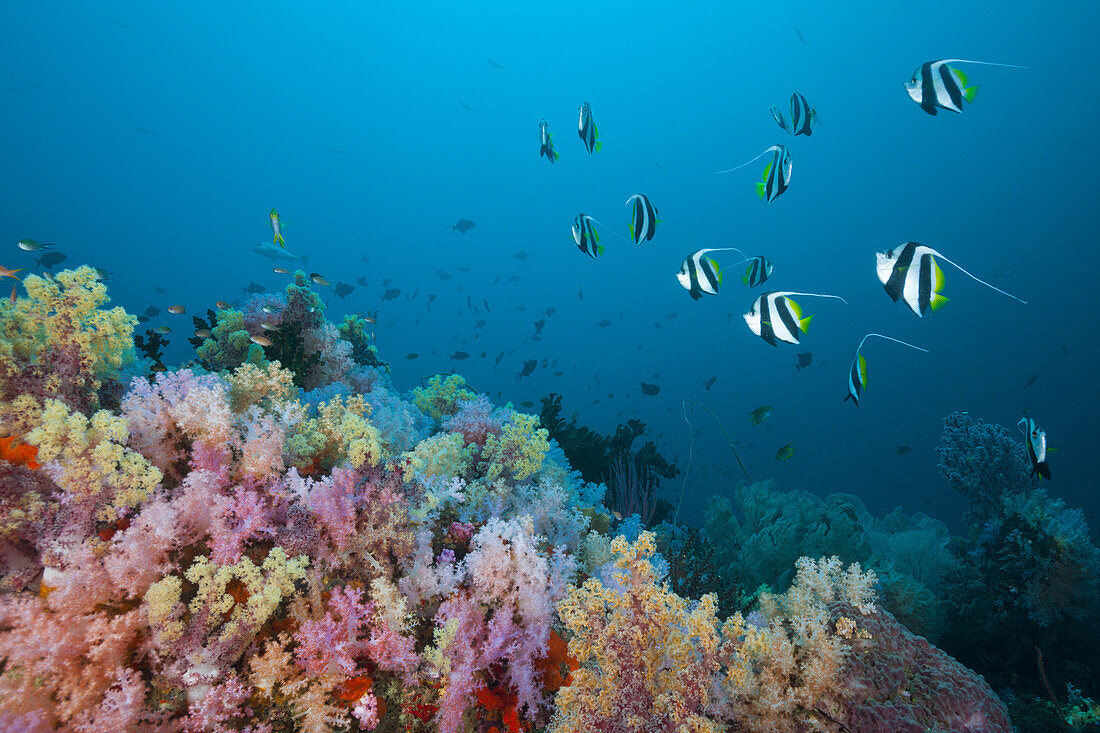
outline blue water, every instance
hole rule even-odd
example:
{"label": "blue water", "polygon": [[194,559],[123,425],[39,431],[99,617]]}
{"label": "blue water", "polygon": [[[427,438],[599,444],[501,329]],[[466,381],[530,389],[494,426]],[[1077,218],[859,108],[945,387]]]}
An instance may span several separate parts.
{"label": "blue water", "polygon": [[[267,211],[280,210],[288,249],[311,255],[309,269],[357,288],[344,300],[332,298],[330,315],[379,309],[377,343],[403,389],[434,372],[456,369],[496,400],[531,401],[556,390],[584,424],[607,433],[628,418],[644,419],[661,450],[686,469],[690,435],[681,400],[699,400],[720,417],[754,478],[775,476],[783,489],[856,492],[877,515],[899,503],[934,514],[959,531],[963,504],[938,476],[935,452],[945,414],[962,409],[1011,427],[1026,410],[1048,432],[1053,493],[1095,515],[1095,280],[1097,265],[1095,34],[1100,12],[1096,2],[760,4],[430,3],[426,4],[124,3],[10,2],[0,9],[2,134],[0,142],[0,265],[32,268],[34,255],[15,249],[20,238],[57,242],[71,265],[89,263],[110,271],[111,298],[135,314],[154,304],[163,311],[148,326],[171,325],[169,364],[190,359],[190,320],[163,312],[174,302],[197,314],[254,281],[276,290],[285,282],[251,247],[271,238]],[[766,254],[776,265],[769,288],[842,294],[849,302],[801,299],[814,321],[801,346],[771,347],[749,332],[741,318],[755,298],[732,268],[721,294],[694,303],[673,278],[685,256],[704,246]],[[950,306],[921,320],[886,296],[874,273],[874,253],[908,240],[928,244],[1029,305],[1005,298],[945,266]],[[1031,70],[963,66],[982,92],[962,113],[927,116],[901,87],[920,63],[947,56],[1025,65]],[[730,491],[740,475],[717,423],[696,411],[698,435],[685,503],[691,520],[711,495]],[[647,193],[663,218],[654,240],[639,248],[604,231],[605,256],[593,262],[573,247],[569,224],[583,210],[625,237],[628,195]],[[753,191],[765,161],[715,176],[775,143],[788,144],[795,164],[789,190],[770,205]],[[928,347],[928,356],[880,340],[866,345],[871,385],[858,409],[842,402],[852,352],[868,330]],[[795,88],[817,108],[822,123],[811,138],[792,138],[775,126],[767,108],[785,104]],[[589,157],[576,134],[577,107],[590,101],[604,149]],[[538,121],[548,121],[562,159],[553,167],[538,157]],[[558,361],[517,380],[523,359]],[[762,404],[776,412],[753,428],[747,414]],[[553,306],[540,342],[530,340],[534,322]],[[796,375],[795,353],[812,351],[813,366]],[[477,223],[465,236],[448,230],[460,217]],[[798,452],[781,464],[774,453],[792,441]],[[660,384],[658,396],[642,397],[641,382]],[[402,289],[401,297],[382,302],[385,287]],[[456,349],[473,354],[466,362],[448,359]],[[665,489],[674,500],[683,475]]]}

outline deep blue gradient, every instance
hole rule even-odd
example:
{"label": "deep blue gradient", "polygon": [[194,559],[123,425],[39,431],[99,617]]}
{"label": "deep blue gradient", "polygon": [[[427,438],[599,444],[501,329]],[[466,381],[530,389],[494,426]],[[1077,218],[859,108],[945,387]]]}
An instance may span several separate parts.
{"label": "deep blue gradient", "polygon": [[[155,303],[163,311],[150,325],[172,325],[171,363],[189,359],[190,318],[162,313],[172,302],[198,313],[255,280],[274,290],[285,282],[251,247],[271,237],[266,214],[275,206],[284,218],[286,243],[333,283],[367,277],[345,301],[333,297],[329,317],[380,308],[377,341],[403,390],[433,372],[455,368],[496,401],[534,401],[551,390],[564,394],[566,413],[603,432],[632,416],[644,420],[663,451],[686,469],[690,434],[681,400],[699,400],[720,416],[755,479],[774,475],[783,489],[857,493],[877,515],[899,504],[938,516],[959,531],[962,503],[940,479],[935,452],[945,414],[960,409],[1011,427],[1026,410],[1049,433],[1052,493],[1095,515],[1097,241],[1096,33],[1100,4],[1088,1],[1050,3],[741,3],[552,3],[111,3],[6,3],[0,12],[3,124],[0,149],[0,265],[31,268],[34,257],[14,247],[25,236],[58,243],[71,265],[90,263],[111,271],[110,296],[136,314]],[[800,346],[771,347],[750,333],[741,318],[756,297],[732,267],[720,295],[693,302],[673,278],[683,258],[698,248],[727,246],[767,255],[776,265],[768,288],[841,294],[848,302],[801,298],[814,323]],[[922,319],[888,299],[874,274],[874,253],[908,240],[928,244],[990,282],[1029,301],[1025,306],[974,283],[946,264],[948,307]],[[1031,70],[963,66],[981,93],[961,114],[927,115],[907,97],[902,84],[922,62],[947,56],[1025,65]],[[690,521],[714,493],[731,491],[741,475],[713,418],[696,411],[696,460],[686,486]],[[755,197],[763,160],[734,173],[714,175],[777,143],[788,144],[795,163],[790,189],[770,205]],[[866,344],[871,383],[858,409],[842,402],[852,351],[869,330],[928,347],[927,356],[881,340]],[[767,112],[796,88],[817,108],[822,123],[811,138],[787,136]],[[662,216],[655,239],[640,248],[625,242],[628,195],[647,193]],[[605,257],[592,261],[575,249],[568,229],[581,210],[604,222]],[[576,135],[577,107],[590,101],[604,150],[589,157]],[[562,159],[553,167],[538,157],[538,121],[547,119]],[[558,362],[521,380],[514,377],[530,357]],[[776,412],[755,428],[747,413],[765,403]],[[795,353],[809,350],[814,364],[796,375]],[[460,216],[477,222],[466,235],[448,232]],[[531,323],[555,307],[538,342]],[[798,453],[781,464],[774,453],[790,441]],[[387,277],[403,295],[382,303]],[[641,381],[661,385],[659,396],[642,397]],[[448,360],[456,348],[473,354],[466,362]],[[664,490],[675,501],[682,476]]]}

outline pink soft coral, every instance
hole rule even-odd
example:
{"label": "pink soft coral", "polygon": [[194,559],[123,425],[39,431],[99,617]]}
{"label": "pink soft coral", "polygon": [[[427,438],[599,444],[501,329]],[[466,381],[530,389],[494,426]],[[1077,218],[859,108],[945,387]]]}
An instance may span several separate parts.
{"label": "pink soft coral", "polygon": [[459,401],[459,408],[458,412],[444,421],[442,425],[443,430],[449,432],[458,432],[462,434],[466,443],[484,446],[487,436],[491,434],[499,436],[502,431],[503,420],[499,417],[493,417],[494,408],[486,395],[480,394],[473,398]]}
{"label": "pink soft coral", "polygon": [[358,665],[355,658],[365,653],[365,646],[359,637],[371,611],[371,605],[362,603],[361,592],[347,586],[333,590],[329,602],[329,609],[321,619],[306,621],[294,635],[298,643],[296,654],[298,664],[314,675],[331,674],[339,672],[349,676],[355,675]]}

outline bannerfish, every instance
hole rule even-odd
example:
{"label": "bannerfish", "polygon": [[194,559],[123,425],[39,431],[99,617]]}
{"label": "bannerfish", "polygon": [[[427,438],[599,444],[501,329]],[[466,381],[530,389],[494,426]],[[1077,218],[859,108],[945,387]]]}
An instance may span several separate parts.
{"label": "bannerfish", "polygon": [[786,120],[777,106],[771,106],[771,113],[780,127],[790,134],[812,136],[812,125],[817,122],[817,110],[811,109],[805,97],[795,90],[790,97],[790,122]]}
{"label": "bannerfish", "polygon": [[560,158],[559,153],[553,149],[552,134],[548,130],[547,122],[543,120],[539,123],[540,157],[545,156],[548,160],[552,164]]}
{"label": "bannerfish", "polygon": [[789,443],[782,447],[778,450],[775,457],[777,461],[785,461],[794,455],[796,451],[794,443]]}
{"label": "bannerfish", "polygon": [[252,251],[256,254],[263,256],[275,261],[298,262],[302,270],[306,269],[307,263],[310,255],[299,255],[287,250],[282,246],[277,247],[273,244],[267,244],[265,241],[255,245]]}
{"label": "bannerfish", "polygon": [[764,283],[772,274],[774,267],[763,255],[759,255],[747,259],[750,263],[742,279],[743,283],[749,287],[753,288]]}
{"label": "bannerfish", "polygon": [[579,250],[594,259],[603,253],[604,249],[603,245],[598,244],[600,235],[594,226],[594,217],[581,213],[575,217],[572,227],[572,234],[574,242]]}
{"label": "bannerfish", "polygon": [[951,66],[952,63],[964,63],[1011,68],[1024,69],[1029,67],[997,63],[959,59],[945,59],[924,63],[914,71],[913,75],[904,85],[909,97],[927,113],[934,116],[939,108],[961,113],[962,100],[972,103],[978,90],[977,86],[967,86],[969,80],[961,71]]}
{"label": "bannerfish", "polygon": [[453,225],[449,225],[450,227],[451,233],[458,232],[463,234],[475,227],[475,223],[469,220],[464,219],[460,219]]}
{"label": "bannerfish", "polygon": [[782,145],[773,145],[752,159],[736,167],[716,172],[722,174],[735,171],[748,165],[770,152],[773,156],[764,169],[762,180],[755,185],[759,197],[770,202],[786,191],[789,184],[793,167],[793,161],[786,147]]}
{"label": "bannerfish", "polygon": [[273,233],[273,247],[276,243],[281,246],[285,246],[285,241],[281,233],[281,223],[279,214],[276,209],[273,208],[269,215],[270,223]]}
{"label": "bannerfish", "polygon": [[592,118],[591,108],[589,102],[585,101],[579,110],[578,134],[589,154],[593,154],[593,151],[599,152],[602,148],[602,142],[598,140],[598,130]]}
{"label": "bannerfish", "polygon": [[684,260],[676,277],[681,286],[688,290],[693,300],[698,300],[705,294],[716,295],[722,280],[722,274],[717,262],[713,259],[704,255],[716,251],[729,251],[735,248],[705,248],[695,252]]}
{"label": "bannerfish", "polygon": [[649,384],[642,382],[641,386],[642,395],[651,396],[657,395],[660,391],[660,386],[655,384]]}
{"label": "bannerfish", "polygon": [[795,365],[797,374],[801,369],[809,367],[812,363],[812,352],[803,352],[796,354],[796,360]]}
{"label": "bannerfish", "polygon": [[1033,465],[1031,475],[1037,474],[1049,480],[1051,476],[1050,470],[1046,463],[1047,445],[1045,431],[1038,428],[1034,419],[1029,417],[1023,417],[1018,423],[1018,427],[1024,435],[1028,457]]}
{"label": "bannerfish", "polygon": [[861,352],[862,346],[869,337],[876,337],[884,339],[927,353],[928,350],[891,337],[875,333],[867,333],[857,347],[852,365],[849,372],[848,391],[845,401],[851,399],[858,408],[860,398],[867,385],[867,367],[865,358]]}
{"label": "bannerfish", "polygon": [[803,317],[801,309],[797,302],[791,300],[789,296],[807,296],[837,299],[847,304],[840,296],[811,293],[776,291],[762,294],[755,302],[751,310],[744,314],[744,318],[751,331],[771,345],[776,346],[778,340],[793,344],[799,344],[800,334],[806,331],[812,316]]}
{"label": "bannerfish", "polygon": [[657,211],[648,198],[643,194],[633,194],[626,202],[627,206],[633,205],[631,220],[628,226],[631,237],[636,245],[640,245],[644,241],[652,240],[656,225],[659,221]]}
{"label": "bannerfish", "polygon": [[935,250],[915,242],[906,242],[893,249],[876,253],[876,267],[878,278],[893,301],[901,299],[920,318],[928,309],[935,313],[947,303],[949,299],[938,293],[944,282],[944,275],[935,258],[940,257],[976,281],[1002,294],[1026,304],[1023,300],[979,279]]}
{"label": "bannerfish", "polygon": [[753,425],[758,425],[770,417],[774,410],[769,406],[761,406],[750,412],[750,420]]}

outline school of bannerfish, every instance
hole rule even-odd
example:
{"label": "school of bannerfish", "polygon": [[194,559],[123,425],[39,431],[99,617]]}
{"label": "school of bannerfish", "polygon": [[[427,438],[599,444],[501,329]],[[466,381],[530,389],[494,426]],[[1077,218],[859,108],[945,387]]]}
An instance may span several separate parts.
{"label": "school of bannerfish", "polygon": [[[906,241],[896,247],[876,253],[876,274],[889,297],[908,306],[918,317],[940,310],[949,300],[942,293],[945,277],[938,260],[947,262],[978,283],[1025,304],[1023,300],[983,281],[930,246]],[[907,95],[932,117],[941,109],[961,114],[963,102],[973,103],[978,89],[955,64],[972,64],[1020,69],[1028,67],[960,59],[944,59],[922,63],[904,85]],[[798,345],[813,316],[803,314],[801,306],[792,296],[831,299],[848,303],[838,295],[812,292],[774,291],[762,293],[743,317],[751,332],[773,347],[780,341]],[[773,273],[773,263],[763,254],[749,256],[734,247],[701,248],[685,257],[675,277],[694,301],[705,295],[717,295],[723,281],[723,271],[710,253],[735,252],[742,258],[729,266],[734,267],[749,263],[741,281],[750,289],[765,283]],[[788,146],[775,143],[745,163],[715,173],[729,174],[767,156],[762,177],[755,185],[758,197],[769,204],[789,189],[794,163]],[[629,240],[638,246],[653,239],[660,220],[655,206],[645,194],[636,193],[627,198]],[[820,119],[803,94],[792,92],[787,116],[775,105],[769,109],[779,127],[791,136],[810,136]],[[924,352],[923,348],[891,336],[868,332],[857,345],[848,376],[847,399],[857,406],[867,386],[867,362],[862,350],[868,338],[878,338]],[[579,250],[594,260],[604,252],[604,245],[599,243],[601,222],[587,213],[577,214],[572,225],[573,241]],[[1049,479],[1050,471],[1046,464],[1046,435],[1029,417],[1020,422],[1034,472]],[[600,151],[602,146],[590,103],[586,100],[579,109],[578,134],[589,156]],[[553,164],[560,156],[553,148],[546,119],[539,123],[540,155]]]}

